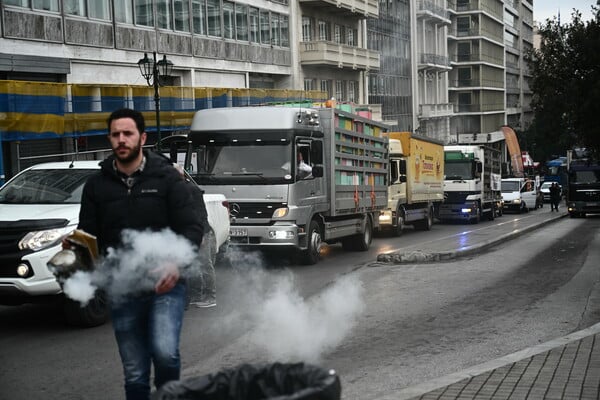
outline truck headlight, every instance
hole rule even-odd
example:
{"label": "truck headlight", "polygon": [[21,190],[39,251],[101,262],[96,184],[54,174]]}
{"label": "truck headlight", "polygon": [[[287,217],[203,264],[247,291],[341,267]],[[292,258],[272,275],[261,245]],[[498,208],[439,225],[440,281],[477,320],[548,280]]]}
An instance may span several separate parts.
{"label": "truck headlight", "polygon": [[290,231],[269,231],[268,233],[269,239],[293,239],[295,235],[294,232]]}
{"label": "truck headlight", "polygon": [[273,218],[281,218],[287,216],[289,209],[286,207],[282,208],[279,208],[275,210],[273,214]]}
{"label": "truck headlight", "polygon": [[50,229],[46,230],[29,232],[19,241],[18,246],[20,250],[24,250],[29,249],[34,251],[38,251],[52,246],[58,243],[66,236],[75,230],[76,226],[66,226],[68,227]]}

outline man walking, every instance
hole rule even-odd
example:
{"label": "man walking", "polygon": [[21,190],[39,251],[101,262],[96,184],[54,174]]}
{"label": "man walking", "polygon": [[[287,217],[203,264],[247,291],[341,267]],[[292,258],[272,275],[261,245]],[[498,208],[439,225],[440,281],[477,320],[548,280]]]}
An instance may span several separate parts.
{"label": "man walking", "polygon": [[[184,180],[168,160],[160,155],[142,149],[147,137],[144,119],[140,112],[129,109],[120,109],[112,113],[108,119],[108,136],[113,154],[101,163],[101,170],[89,179],[84,187],[81,206],[79,228],[97,237],[99,248],[104,255],[109,248],[118,249],[123,247],[122,234],[124,230],[145,231],[159,231],[167,229],[188,240],[192,246],[201,246],[203,227],[200,214],[194,211],[193,197]],[[146,290],[132,287],[125,299],[118,302],[111,302],[111,314],[113,327],[124,370],[126,399],[131,400],[148,400],[150,396],[150,377],[152,364],[154,368],[154,384],[158,388],[168,381],[180,379],[180,364],[179,344],[186,299],[186,286],[180,275],[182,266],[163,261],[148,268],[157,274],[153,290]]]}
{"label": "man walking", "polygon": [[551,211],[557,211],[558,213],[558,207],[560,202],[561,196],[561,190],[558,184],[559,183],[553,182],[549,189],[551,204]]}

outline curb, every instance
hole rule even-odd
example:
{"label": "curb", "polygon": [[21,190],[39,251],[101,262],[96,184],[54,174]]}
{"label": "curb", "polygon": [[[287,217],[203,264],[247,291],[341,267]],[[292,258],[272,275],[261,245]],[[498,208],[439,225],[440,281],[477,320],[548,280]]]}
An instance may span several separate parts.
{"label": "curb", "polygon": [[547,342],[527,348],[500,358],[493,360],[468,368],[456,373],[451,374],[422,383],[411,386],[397,391],[392,394],[377,397],[377,400],[405,400],[420,396],[427,393],[453,384],[465,379],[474,377],[482,374],[531,357],[585,338],[592,335],[600,333],[600,322],[587,328]]}
{"label": "curb", "polygon": [[567,216],[569,214],[564,214],[545,220],[522,229],[517,229],[493,239],[459,249],[450,251],[440,252],[428,252],[420,250],[416,250],[404,252],[381,254],[377,255],[377,262],[369,264],[369,266],[377,266],[381,264],[423,263],[446,261],[470,255],[495,245],[501,242],[505,242],[515,238],[523,234],[539,228]]}

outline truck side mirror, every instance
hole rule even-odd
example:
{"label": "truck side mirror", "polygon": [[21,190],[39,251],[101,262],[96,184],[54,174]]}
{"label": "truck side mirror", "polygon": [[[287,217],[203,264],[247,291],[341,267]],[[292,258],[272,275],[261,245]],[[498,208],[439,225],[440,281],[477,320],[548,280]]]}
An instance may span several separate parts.
{"label": "truck side mirror", "polygon": [[312,172],[311,172],[313,177],[322,177],[324,174],[324,169],[322,164],[318,164],[320,165],[314,165],[312,168]]}
{"label": "truck side mirror", "polygon": [[407,178],[406,175],[402,175],[399,177],[399,181],[402,183],[406,183],[407,182]]}

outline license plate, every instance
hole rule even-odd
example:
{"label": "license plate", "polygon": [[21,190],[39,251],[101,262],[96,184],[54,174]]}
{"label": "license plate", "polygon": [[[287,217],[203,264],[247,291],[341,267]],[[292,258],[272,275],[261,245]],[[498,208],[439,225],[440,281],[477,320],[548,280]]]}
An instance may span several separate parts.
{"label": "license plate", "polygon": [[248,233],[246,228],[230,228],[230,236],[235,237],[239,237],[248,236]]}

